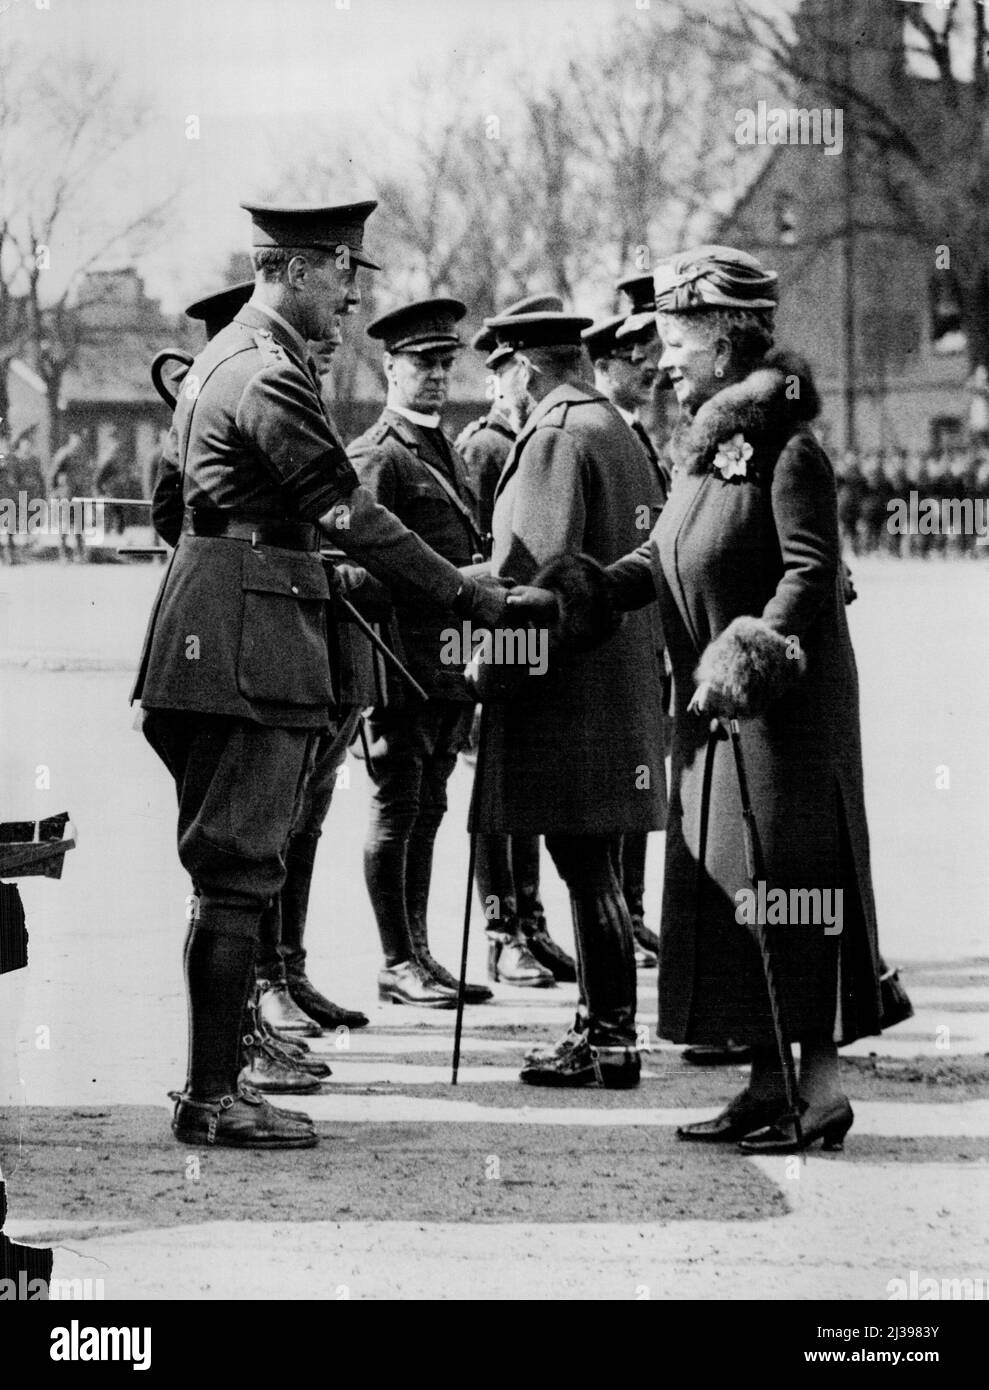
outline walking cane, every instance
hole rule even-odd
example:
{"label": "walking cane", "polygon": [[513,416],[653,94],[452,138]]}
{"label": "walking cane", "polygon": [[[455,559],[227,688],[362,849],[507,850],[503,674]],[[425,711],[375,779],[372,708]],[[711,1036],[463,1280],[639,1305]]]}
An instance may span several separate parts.
{"label": "walking cane", "polygon": [[[794,1062],[782,999],[779,992],[774,962],[766,924],[759,921],[757,911],[755,917],[755,934],[760,953],[778,1054],[783,1076],[788,1112],[783,1118],[792,1120],[798,1149],[803,1150],[804,1144],[800,1116],[800,1106]],[[740,795],[747,871],[757,898],[760,881],[764,880],[765,873],[760,840],[749,793],[738,721],[733,718],[725,721],[733,752]],[[720,721],[714,720],[712,732],[716,730]]]}
{"label": "walking cane", "polygon": [[478,831],[476,827],[476,814],[480,806],[480,796],[486,751],[487,711],[483,702],[479,707],[477,754],[469,814],[470,822],[475,826],[470,833],[464,915],[452,1068],[451,1085],[458,1085],[458,1078],[465,1000],[468,950],[476,861]]}

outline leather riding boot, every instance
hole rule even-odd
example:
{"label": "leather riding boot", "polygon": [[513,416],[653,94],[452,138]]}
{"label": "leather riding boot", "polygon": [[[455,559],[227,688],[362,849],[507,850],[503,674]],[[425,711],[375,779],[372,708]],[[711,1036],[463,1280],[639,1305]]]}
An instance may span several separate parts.
{"label": "leather riding boot", "polygon": [[280,896],[281,926],[281,942],[280,949],[289,995],[299,1009],[323,1028],[334,1030],[341,1027],[353,1029],[368,1026],[368,1017],[361,1012],[345,1009],[326,998],[307,977],[304,937],[314,863],[320,835],[304,833],[291,836],[286,854],[286,878]]}
{"label": "leather riding boot", "polygon": [[533,956],[517,922],[509,920],[497,929],[487,928],[486,935],[489,943],[488,976],[496,982],[522,987],[543,988],[555,987],[556,981],[551,971]]}
{"label": "leather riding boot", "polygon": [[320,1025],[296,1005],[289,992],[283,972],[280,978],[258,978],[260,993],[259,1007],[262,1017],[269,1027],[277,1031],[296,1036],[320,1037],[323,1031]]}
{"label": "leather riding boot", "polygon": [[[406,867],[406,904],[409,932],[415,959],[429,978],[442,988],[459,993],[459,980],[431,956],[428,943],[427,910],[436,829],[420,831],[418,825],[410,838]],[[493,992],[483,984],[467,983],[465,989],[465,1002],[472,1004],[485,1003],[493,998]]]}
{"label": "leather riding boot", "polygon": [[571,890],[571,899],[575,936],[589,1018],[589,1042],[599,1047],[635,1047],[636,981],[633,941],[628,909],[620,889],[615,885],[608,888]]}
{"label": "leather riding boot", "polygon": [[241,1062],[241,1039],[243,1020],[254,981],[254,969],[257,946],[257,913],[214,908],[200,902],[198,916],[191,922],[185,944],[184,961],[188,1003],[189,1041],[188,1069],[185,1092],[191,1100],[205,1100],[236,1091]]}
{"label": "leather riding boot", "polygon": [[241,1081],[263,1092],[289,1094],[315,1090],[319,1081],[332,1075],[329,1065],[309,1053],[300,1053],[291,1046],[280,1043],[262,1018],[259,1005],[260,990],[256,989],[248,1006],[243,1037],[244,1067],[240,1075]]}
{"label": "leather riding boot", "polygon": [[249,911],[216,907],[200,902],[197,918],[191,923],[184,953],[189,1013],[189,1064],[185,1091],[169,1093],[176,1102],[171,1128],[180,1142],[237,1147],[311,1147],[318,1139],[307,1116],[290,1116],[269,1106],[258,1093],[239,1083],[243,1018],[254,979],[259,914]]}
{"label": "leather riding boot", "polygon": [[407,962],[414,956],[408,925],[405,888],[408,851],[407,837],[397,832],[372,837],[364,847],[364,868],[366,885],[380,935],[386,970]]}
{"label": "leather riding boot", "polygon": [[434,1008],[455,1008],[457,1004],[457,993],[439,984],[414,957],[393,966],[387,966],[380,971],[378,977],[378,989],[379,999],[397,1004]]}
{"label": "leather riding boot", "polygon": [[536,895],[535,906],[530,916],[519,916],[519,926],[530,952],[536,961],[551,971],[556,980],[562,982],[575,982],[577,978],[576,962],[549,934],[541,902]]}

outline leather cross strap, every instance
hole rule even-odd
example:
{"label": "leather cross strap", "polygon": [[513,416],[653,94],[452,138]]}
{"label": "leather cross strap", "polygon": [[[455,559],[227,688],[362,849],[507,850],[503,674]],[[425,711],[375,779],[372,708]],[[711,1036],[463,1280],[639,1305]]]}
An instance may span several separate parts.
{"label": "leather cross strap", "polygon": [[472,540],[478,549],[482,546],[483,540],[478,527],[470,510],[458,493],[449,479],[445,477],[443,473],[423,458],[421,454],[417,454],[418,461],[427,469],[434,479],[443,489],[458,512],[469,527]]}

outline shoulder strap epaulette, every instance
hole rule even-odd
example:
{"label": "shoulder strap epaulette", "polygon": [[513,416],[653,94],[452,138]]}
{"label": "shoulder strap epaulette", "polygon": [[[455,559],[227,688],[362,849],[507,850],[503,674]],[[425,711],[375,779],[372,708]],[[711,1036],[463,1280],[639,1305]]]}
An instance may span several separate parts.
{"label": "shoulder strap epaulette", "polygon": [[477,434],[493,423],[489,416],[482,416],[468,423],[456,438],[455,447],[460,449]]}
{"label": "shoulder strap epaulette", "polygon": [[258,349],[265,366],[282,363],[288,360],[284,349],[276,339],[270,329],[256,329],[253,334],[253,340]]}

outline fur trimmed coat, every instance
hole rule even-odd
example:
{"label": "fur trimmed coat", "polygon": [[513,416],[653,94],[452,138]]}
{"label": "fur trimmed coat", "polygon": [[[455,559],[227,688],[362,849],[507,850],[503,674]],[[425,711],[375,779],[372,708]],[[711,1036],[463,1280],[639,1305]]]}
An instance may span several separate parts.
{"label": "fur trimmed coat", "polygon": [[[687,710],[699,681],[708,682],[715,710],[738,716],[749,790],[765,866],[766,897],[761,908],[773,945],[790,1036],[844,1042],[879,1031],[880,1003],[877,933],[863,786],[857,672],[846,621],[834,472],[808,425],[819,409],[808,367],[799,360],[774,352],[745,379],[718,392],[678,426],[670,447],[677,469],[669,502],[646,545],[609,567],[616,607],[630,611],[657,598],[675,684],[672,771],[661,930],[659,1033],[674,1042],[701,1044],[726,1040],[771,1046],[773,1037],[761,961],[741,894],[750,889],[735,763],[730,742],[711,734],[711,718]],[[822,890],[818,900],[798,890]]]}

